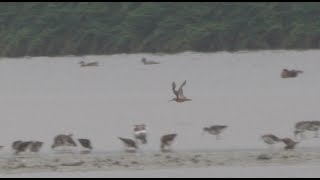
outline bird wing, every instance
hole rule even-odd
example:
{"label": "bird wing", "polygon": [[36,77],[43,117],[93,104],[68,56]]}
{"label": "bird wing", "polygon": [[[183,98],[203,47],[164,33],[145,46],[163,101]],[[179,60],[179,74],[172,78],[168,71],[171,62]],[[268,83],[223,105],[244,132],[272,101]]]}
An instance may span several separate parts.
{"label": "bird wing", "polygon": [[177,90],[176,92],[176,83],[174,82],[172,82],[172,88],[173,92],[178,99],[179,94]]}
{"label": "bird wing", "polygon": [[178,94],[179,98],[184,98],[185,96],[183,94],[183,89],[182,89],[186,84],[186,79],[181,85],[178,91]]}

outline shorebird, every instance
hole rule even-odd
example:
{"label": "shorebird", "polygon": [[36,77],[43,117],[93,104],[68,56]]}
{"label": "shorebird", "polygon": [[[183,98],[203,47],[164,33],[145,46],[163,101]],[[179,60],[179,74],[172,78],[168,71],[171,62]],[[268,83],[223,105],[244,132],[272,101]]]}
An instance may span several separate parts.
{"label": "shorebird", "polygon": [[223,125],[213,125],[215,126],[207,127],[203,128],[204,132],[208,132],[210,134],[215,135],[217,140],[220,139],[219,136],[219,134],[223,132],[223,130],[224,130],[229,126]]}
{"label": "shorebird", "polygon": [[166,150],[166,147],[170,147],[177,135],[178,134],[168,134],[161,137],[161,145],[160,147],[162,152],[166,152],[170,150]]}
{"label": "shorebird", "polygon": [[134,129],[134,135],[135,139],[140,141],[142,144],[146,144],[147,142],[147,136],[146,125],[144,124],[140,124],[142,125],[135,125],[133,131]]}
{"label": "shorebird", "polygon": [[292,139],[288,138],[284,138],[280,140],[286,145],[284,148],[286,150],[293,150],[295,147],[299,142],[293,141]]}
{"label": "shorebird", "polygon": [[144,65],[148,65],[161,64],[159,62],[151,61],[147,61],[147,59],[146,58],[142,58],[141,61]]}
{"label": "shorebird", "polygon": [[73,147],[77,146],[75,142],[72,137],[73,135],[71,134],[67,135],[59,134],[61,135],[57,135],[54,139],[54,142],[52,146],[50,147],[53,149],[57,147],[64,146],[73,146]]}
{"label": "shorebird", "polygon": [[125,138],[118,137],[124,144],[127,148],[126,151],[127,152],[136,152],[137,148],[138,150],[138,146],[137,144],[134,140]]}
{"label": "shorebird", "polygon": [[85,63],[84,61],[80,61],[79,63],[81,67],[85,67],[90,66],[88,67],[92,66],[90,67],[97,66],[98,66],[98,62],[93,62]]}
{"label": "shorebird", "polygon": [[91,143],[92,142],[88,139],[78,139],[78,141],[81,145],[82,147],[92,150],[93,149]]}
{"label": "shorebird", "polygon": [[297,70],[293,70],[283,69],[281,73],[281,77],[284,78],[292,78],[297,77],[300,72],[302,75],[303,71]]}
{"label": "shorebird", "polygon": [[183,88],[182,90],[183,86],[187,85],[186,84],[186,79],[181,85],[178,90],[177,92],[176,88],[176,84],[174,81],[172,84],[172,88],[174,95],[175,93],[176,98],[174,98],[168,102],[173,101],[175,101],[179,103],[181,103],[185,101],[191,101],[191,99],[188,99],[188,98],[184,96],[183,92]]}
{"label": "shorebird", "polygon": [[272,149],[274,144],[281,142],[282,142],[280,138],[272,134],[265,134],[267,135],[263,135],[262,138],[265,143],[270,145],[271,149]]}
{"label": "shorebird", "polygon": [[30,147],[32,143],[32,141],[25,141],[27,142],[23,141],[15,141],[14,143],[13,141],[12,147],[14,151],[15,149],[15,154],[20,154],[18,153],[25,152],[29,147],[30,149]]}
{"label": "shorebird", "polygon": [[301,134],[300,135],[300,136],[303,140],[305,137],[304,132],[309,131],[314,131],[315,133],[314,137],[317,138],[319,137],[319,131],[318,133],[320,126],[320,121],[300,121],[295,124],[295,128],[294,133],[296,139],[297,139],[297,135]]}
{"label": "shorebird", "polygon": [[39,152],[43,144],[43,142],[38,141],[34,141],[30,143],[32,144],[29,146],[31,152]]}
{"label": "shorebird", "polygon": [[319,137],[320,121],[316,120],[313,121],[311,121],[311,128],[308,130],[313,131],[315,131],[315,133],[314,137],[317,138]]}
{"label": "shorebird", "polygon": [[299,121],[301,122],[297,122],[295,125],[295,127],[294,134],[296,139],[297,139],[297,135],[301,134],[300,135],[300,137],[304,139],[305,137],[304,132],[308,130],[311,125],[310,121]]}

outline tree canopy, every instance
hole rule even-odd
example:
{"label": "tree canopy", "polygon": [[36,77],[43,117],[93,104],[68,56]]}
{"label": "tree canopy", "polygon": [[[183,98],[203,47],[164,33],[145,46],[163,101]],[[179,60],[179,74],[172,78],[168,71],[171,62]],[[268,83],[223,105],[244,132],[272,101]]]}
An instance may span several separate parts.
{"label": "tree canopy", "polygon": [[99,54],[129,53],[146,52],[159,52],[174,53],[184,51],[198,51],[202,52],[268,49],[314,49],[320,47],[320,2],[314,2],[177,2],[0,2],[0,56],[14,57],[19,56],[45,56]]}

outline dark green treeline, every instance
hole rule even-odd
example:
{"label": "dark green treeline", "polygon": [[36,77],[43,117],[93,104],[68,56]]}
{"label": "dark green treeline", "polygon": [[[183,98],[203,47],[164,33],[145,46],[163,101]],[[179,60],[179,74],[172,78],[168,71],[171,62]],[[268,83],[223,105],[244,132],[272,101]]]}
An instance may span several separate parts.
{"label": "dark green treeline", "polygon": [[19,56],[44,56],[98,54],[149,52],[161,52],[172,53],[184,51],[196,51],[207,52],[224,50],[231,51],[251,49],[314,49],[320,47],[320,2],[254,2],[248,3],[240,2],[191,2],[187,3],[173,2],[99,2],[92,3],[82,2],[0,2],[0,56],[14,57]]}

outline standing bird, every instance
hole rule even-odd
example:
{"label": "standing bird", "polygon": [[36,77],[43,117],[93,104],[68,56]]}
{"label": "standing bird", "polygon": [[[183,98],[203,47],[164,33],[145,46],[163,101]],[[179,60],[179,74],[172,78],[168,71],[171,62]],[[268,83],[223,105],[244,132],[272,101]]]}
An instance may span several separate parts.
{"label": "standing bird", "polygon": [[147,136],[146,125],[144,124],[140,124],[142,125],[135,125],[133,131],[134,131],[134,135],[135,139],[140,141],[142,144],[146,144],[147,142]]}
{"label": "standing bird", "polygon": [[71,146],[75,147],[77,146],[75,142],[72,137],[73,135],[71,134],[67,135],[59,134],[61,135],[57,135],[54,139],[54,142],[52,146],[50,147],[53,149],[57,147],[64,146]]}
{"label": "standing bird", "polygon": [[229,126],[223,125],[213,125],[215,126],[207,127],[203,128],[204,131],[209,133],[210,134],[215,135],[217,140],[221,138],[219,138],[219,134],[220,134]]}
{"label": "standing bird", "polygon": [[147,59],[143,57],[141,60],[141,61],[144,65],[148,65],[161,64],[159,62],[151,61],[147,61]]}
{"label": "standing bird", "polygon": [[24,152],[29,149],[32,143],[32,141],[15,141],[13,144],[13,148],[15,151],[15,153],[16,155],[22,152]]}
{"label": "standing bird", "polygon": [[19,140],[18,141],[14,141],[11,146],[13,150],[16,150],[18,147],[23,141]]}
{"label": "standing bird", "polygon": [[273,145],[277,143],[282,142],[280,138],[272,134],[265,134],[267,135],[263,135],[262,138],[265,143],[270,145],[270,146],[272,150]]}
{"label": "standing bird", "polygon": [[284,138],[280,140],[286,145],[284,148],[286,150],[293,150],[295,147],[299,142],[293,141],[292,139],[288,138]]}
{"label": "standing bird", "polygon": [[181,103],[186,101],[190,101],[193,99],[188,99],[188,98],[184,96],[183,92],[183,88],[182,90],[183,86],[187,85],[186,84],[186,79],[181,85],[179,89],[178,90],[177,92],[176,88],[176,84],[174,81],[172,84],[172,88],[174,95],[175,93],[176,98],[174,98],[168,102],[172,101],[175,101],[179,103]]}
{"label": "standing bird", "polygon": [[312,121],[310,121],[311,125],[311,128],[310,129],[314,131],[315,131],[315,133],[314,137],[317,138],[319,137],[320,121],[316,120]]}
{"label": "standing bird", "polygon": [[126,151],[127,152],[136,152],[136,151],[138,148],[137,144],[134,140],[130,139],[129,139],[118,137],[124,144],[127,148]]}
{"label": "standing bird", "polygon": [[33,141],[30,146],[30,150],[31,152],[35,152],[35,153],[40,151],[41,148],[43,144],[43,142],[37,141]]}
{"label": "standing bird", "polygon": [[166,147],[170,147],[172,144],[177,135],[178,134],[168,134],[161,137],[161,145],[160,147],[162,152],[166,152],[170,150],[166,150]]}
{"label": "standing bird", "polygon": [[78,141],[81,145],[82,147],[92,150],[93,149],[91,143],[92,142],[88,139],[78,139]]}
{"label": "standing bird", "polygon": [[310,121],[300,121],[295,124],[295,128],[294,133],[295,139],[297,139],[297,136],[300,135],[300,138],[303,139],[305,138],[305,136],[304,132],[307,131],[317,131],[317,126],[313,126],[312,122]]}

